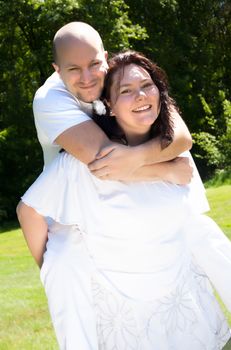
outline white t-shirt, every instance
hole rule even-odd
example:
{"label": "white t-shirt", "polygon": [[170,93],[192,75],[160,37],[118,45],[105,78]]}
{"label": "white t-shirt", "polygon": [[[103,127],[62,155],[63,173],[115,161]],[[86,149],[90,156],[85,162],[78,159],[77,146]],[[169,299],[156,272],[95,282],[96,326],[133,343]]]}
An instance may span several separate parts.
{"label": "white t-shirt", "polygon": [[58,73],[54,72],[36,92],[33,103],[33,109],[36,128],[39,142],[40,142],[43,152],[45,166],[51,163],[58,153],[61,147],[55,143],[56,138],[67,129],[73,126],[89,120],[91,120],[92,107],[92,103],[85,103],[79,100],[68,91],[65,86]]}

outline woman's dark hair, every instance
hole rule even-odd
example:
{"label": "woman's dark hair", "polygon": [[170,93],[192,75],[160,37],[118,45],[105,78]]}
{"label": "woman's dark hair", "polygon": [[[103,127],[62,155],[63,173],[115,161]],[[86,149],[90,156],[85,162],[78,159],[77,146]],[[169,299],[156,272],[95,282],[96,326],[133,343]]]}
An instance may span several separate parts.
{"label": "woman's dark hair", "polygon": [[[168,94],[168,84],[166,75],[164,71],[154,63],[139,52],[129,50],[114,55],[109,61],[109,69],[105,78],[104,89],[102,95],[102,100],[111,101],[111,89],[116,73],[121,72],[120,78],[118,80],[118,86],[115,87],[119,90],[119,85],[124,73],[125,67],[131,64],[137,65],[143,68],[148,72],[159,91],[160,97],[160,112],[158,117],[151,127],[150,138],[160,136],[162,147],[166,147],[173,141],[173,122],[171,116],[172,107],[176,108],[175,102]],[[107,115],[104,117],[99,117],[95,116],[95,120],[110,138],[125,138],[116,122],[115,118],[109,116],[109,108],[107,108]]]}

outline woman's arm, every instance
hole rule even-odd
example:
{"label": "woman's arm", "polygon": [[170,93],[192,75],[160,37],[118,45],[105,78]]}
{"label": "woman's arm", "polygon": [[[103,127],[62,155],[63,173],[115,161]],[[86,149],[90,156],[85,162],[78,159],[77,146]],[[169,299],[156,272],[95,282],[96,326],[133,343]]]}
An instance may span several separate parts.
{"label": "woman's arm", "polygon": [[31,253],[39,267],[42,267],[43,257],[48,236],[48,227],[46,222],[43,216],[39,215],[35,210],[27,205],[21,201],[18,205],[16,210],[18,218],[20,224],[26,241],[29,249]]}

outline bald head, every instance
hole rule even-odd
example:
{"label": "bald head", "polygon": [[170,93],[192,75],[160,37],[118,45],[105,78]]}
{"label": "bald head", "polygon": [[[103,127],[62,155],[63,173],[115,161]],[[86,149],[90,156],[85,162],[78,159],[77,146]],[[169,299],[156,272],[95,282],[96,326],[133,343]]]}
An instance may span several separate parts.
{"label": "bald head", "polygon": [[53,50],[54,62],[58,64],[63,50],[67,50],[74,46],[77,47],[83,44],[87,44],[96,48],[96,49],[104,51],[102,40],[98,32],[92,27],[86,23],[82,22],[71,22],[60,28],[55,35],[53,41]]}
{"label": "bald head", "polygon": [[77,98],[85,102],[91,102],[99,98],[103,88],[105,75],[108,67],[107,62],[107,52],[104,50],[101,38],[97,31],[88,24],[81,22],[72,22],[59,29],[54,38],[53,44],[54,48],[54,55],[55,63],[52,65],[63,81],[68,91],[72,93]]}

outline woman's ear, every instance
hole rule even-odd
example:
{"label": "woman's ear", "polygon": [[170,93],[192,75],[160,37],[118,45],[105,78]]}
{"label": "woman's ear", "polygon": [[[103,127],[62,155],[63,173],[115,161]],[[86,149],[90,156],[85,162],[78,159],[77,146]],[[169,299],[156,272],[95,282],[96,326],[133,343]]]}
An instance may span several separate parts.
{"label": "woman's ear", "polygon": [[111,103],[107,100],[104,101],[107,106],[108,110],[110,114],[110,116],[113,116],[113,113],[111,107]]}
{"label": "woman's ear", "polygon": [[157,112],[157,116],[159,116],[161,108],[161,101],[159,101],[158,111]]}
{"label": "woman's ear", "polygon": [[110,101],[109,101],[105,99],[104,98],[104,103],[109,107],[107,108],[111,108],[111,104]]}

